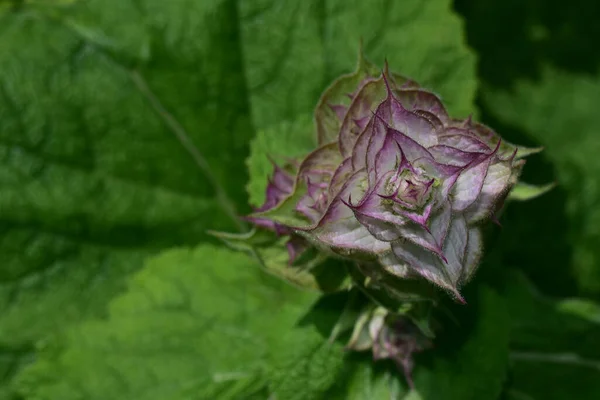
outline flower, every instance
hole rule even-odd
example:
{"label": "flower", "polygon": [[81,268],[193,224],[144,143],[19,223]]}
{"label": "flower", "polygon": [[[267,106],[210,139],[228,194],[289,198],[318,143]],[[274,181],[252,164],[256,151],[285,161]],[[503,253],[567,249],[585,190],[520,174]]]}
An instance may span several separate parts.
{"label": "flower", "polygon": [[[494,219],[524,165],[522,157],[534,151],[518,148],[503,140],[491,129],[468,118],[464,120],[451,118],[439,97],[410,80],[389,72],[388,67],[376,76],[373,67],[362,58],[357,73],[339,78],[324,94],[314,114],[320,146],[303,159],[291,175],[278,167],[267,189],[267,201],[249,219],[257,224],[290,237],[289,245],[291,258],[310,245],[328,253],[365,264],[404,279],[424,279],[446,290],[462,302],[459,288],[473,276],[482,254],[481,224]],[[338,94],[354,84],[353,91],[347,95],[346,104],[331,101],[344,98]]]}
{"label": "flower", "polygon": [[393,314],[381,307],[370,307],[363,311],[356,321],[351,337],[346,347],[350,350],[359,351],[371,350],[374,361],[386,359],[392,360],[403,373],[410,387],[414,388],[412,377],[412,372],[414,365],[414,354],[424,351],[432,346],[431,340],[425,336],[414,322],[408,316]]}

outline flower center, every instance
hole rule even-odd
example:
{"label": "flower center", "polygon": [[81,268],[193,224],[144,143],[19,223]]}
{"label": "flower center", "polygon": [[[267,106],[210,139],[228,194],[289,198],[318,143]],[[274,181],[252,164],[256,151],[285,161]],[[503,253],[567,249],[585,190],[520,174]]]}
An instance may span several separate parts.
{"label": "flower center", "polygon": [[395,175],[390,178],[386,187],[386,193],[381,196],[394,201],[397,204],[406,209],[413,210],[421,209],[429,200],[431,196],[432,189],[436,179],[430,178],[421,168],[407,168],[400,171]]}
{"label": "flower center", "polygon": [[421,208],[428,200],[434,180],[423,176],[419,177],[419,176],[414,175],[411,177],[405,178],[401,180],[396,193],[396,198],[403,203],[405,203],[408,208]]}

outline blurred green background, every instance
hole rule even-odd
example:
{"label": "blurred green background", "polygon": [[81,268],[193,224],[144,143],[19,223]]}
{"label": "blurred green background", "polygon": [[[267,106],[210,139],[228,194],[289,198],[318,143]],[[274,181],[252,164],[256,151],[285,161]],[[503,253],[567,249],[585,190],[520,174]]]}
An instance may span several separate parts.
{"label": "blurred green background", "polygon": [[416,372],[417,389],[423,399],[600,399],[600,295],[600,25],[600,2],[589,0],[306,0],[0,0],[0,399],[157,399],[266,398],[275,391],[280,399],[358,399],[401,398],[406,389],[387,366],[375,367],[360,357],[346,360],[341,349],[324,346],[322,335],[302,328],[280,344],[279,339],[315,300],[263,275],[240,255],[225,253],[206,233],[206,229],[241,230],[236,216],[249,212],[246,163],[253,137],[259,132],[307,122],[322,90],[336,77],[353,69],[359,41],[363,40],[367,57],[381,66],[386,58],[391,67],[439,93],[456,117],[475,116],[515,144],[546,147],[543,152],[528,159],[523,180],[537,185],[557,181],[557,189],[531,202],[509,204],[501,219],[503,229],[491,229],[483,269],[471,289],[470,311],[459,311],[469,323],[439,344],[439,356],[424,355]]}

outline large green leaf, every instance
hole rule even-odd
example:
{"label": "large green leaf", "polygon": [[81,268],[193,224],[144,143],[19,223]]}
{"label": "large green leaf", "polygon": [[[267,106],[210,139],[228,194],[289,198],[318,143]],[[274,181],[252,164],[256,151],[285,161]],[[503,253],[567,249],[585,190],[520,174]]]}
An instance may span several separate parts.
{"label": "large green leaf", "polygon": [[[587,294],[600,294],[600,253],[598,245],[600,236],[600,160],[597,155],[600,150],[598,135],[600,124],[596,106],[600,100],[600,78],[567,73],[546,67],[539,81],[519,81],[510,92],[487,87],[483,94],[486,108],[504,123],[524,130],[547,149],[543,152],[555,168],[559,192],[551,202],[547,202],[530,214],[528,234],[533,237],[525,239],[530,245],[540,243],[534,248],[543,256],[548,252],[553,254],[554,258],[546,258],[532,264],[530,268],[536,270],[540,280],[552,280],[552,274],[558,274],[570,268],[576,275],[579,287]],[[553,243],[553,249],[546,250],[547,243]],[[518,239],[521,247],[524,237]],[[569,284],[564,279],[562,285]],[[555,252],[560,248],[561,254]]]}
{"label": "large green leaf", "polygon": [[[415,385],[423,400],[435,399],[448,400],[474,400],[497,399],[501,392],[505,380],[508,363],[510,317],[506,306],[502,298],[488,287],[482,287],[476,302],[468,305],[469,309],[461,311],[472,317],[459,319],[463,329],[458,329],[449,324],[446,330],[438,335],[435,351],[429,353],[431,365],[427,366],[426,360],[417,358],[417,368],[415,372]],[[474,323],[467,323],[470,318]]]}
{"label": "large green leaf", "polygon": [[369,357],[358,358],[347,360],[346,373],[346,379],[340,382],[335,391],[330,391],[331,399],[340,400],[394,400],[398,399],[409,400],[405,395],[406,389],[402,382],[398,369],[385,363],[380,363],[376,366]]}
{"label": "large green leaf", "polygon": [[[184,249],[170,250],[150,259],[144,268],[131,279],[127,292],[110,302],[108,318],[88,321],[66,330],[61,347],[41,348],[39,360],[24,370],[17,380],[18,389],[26,398],[45,399],[137,399],[205,399],[248,398],[253,394],[265,399],[267,367],[273,343],[292,330],[296,321],[310,306],[316,296],[291,289],[281,282],[262,274],[250,257],[206,244],[192,250]],[[325,370],[315,369],[314,379],[320,379]],[[302,350],[308,346],[296,346]]]}
{"label": "large green leaf", "polygon": [[75,321],[103,314],[107,300],[123,289],[123,277],[140,268],[142,258],[171,246],[193,244],[205,239],[205,228],[233,230],[237,214],[245,212],[247,176],[243,162],[254,125],[262,128],[312,112],[320,93],[335,76],[353,69],[360,36],[364,38],[367,55],[382,66],[385,56],[398,70],[440,92],[453,111],[463,116],[472,111],[474,58],[461,41],[461,22],[449,10],[449,0],[370,4],[359,2],[250,1],[238,3],[233,0],[125,0],[60,0],[44,2],[3,1],[0,11],[0,252],[3,261],[0,267],[0,382],[10,378],[22,363],[32,358],[33,343]]}
{"label": "large green leaf", "polygon": [[568,398],[575,398],[583,400],[600,398],[600,323],[597,305],[577,299],[555,301],[542,297],[523,276],[514,275],[504,294],[508,300],[512,321],[511,344],[511,367],[509,383],[506,393],[506,398],[512,400],[526,399],[531,400],[556,400]]}
{"label": "large green leaf", "polygon": [[335,384],[343,369],[344,353],[341,345],[329,342],[313,326],[288,333],[282,340],[272,343],[273,359],[269,378],[271,391],[280,399],[301,400],[327,399],[327,390]]}
{"label": "large green leaf", "polygon": [[207,228],[235,229],[236,206],[244,207],[246,174],[243,162],[252,133],[244,77],[235,4],[230,1],[109,1],[89,0],[65,6],[24,5],[4,8],[0,18],[0,287],[0,370],[0,380],[9,378],[33,348],[33,342],[75,320],[101,313],[108,299],[122,288],[122,277],[140,267],[142,257],[157,250],[175,245],[198,243]]}
{"label": "large green leaf", "polygon": [[265,199],[265,192],[269,177],[273,174],[273,161],[282,167],[291,159],[300,160],[316,148],[316,136],[310,115],[299,115],[294,121],[283,121],[268,128],[257,132],[256,137],[251,141],[250,154],[246,162],[250,178],[247,187],[250,203],[257,207],[263,204]]}
{"label": "large green leaf", "polygon": [[425,87],[439,92],[456,117],[465,117],[474,111],[473,104],[476,85],[474,55],[464,46],[461,21],[451,12],[451,0],[366,1],[356,0],[308,0],[258,0],[242,2],[240,6],[241,27],[253,113],[258,128],[263,129],[284,119],[292,121],[299,115],[312,112],[322,91],[339,75],[352,72],[356,64],[359,42],[363,40],[366,56],[382,68],[386,57],[393,70],[415,80]]}

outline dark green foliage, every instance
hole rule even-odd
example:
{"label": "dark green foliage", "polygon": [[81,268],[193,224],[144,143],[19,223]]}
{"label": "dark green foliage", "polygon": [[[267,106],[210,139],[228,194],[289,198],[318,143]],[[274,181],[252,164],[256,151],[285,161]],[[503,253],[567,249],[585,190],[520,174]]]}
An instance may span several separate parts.
{"label": "dark green foliage", "polygon": [[[127,399],[260,399],[443,400],[464,399],[545,400],[600,398],[600,294],[600,144],[599,5],[594,1],[455,0],[456,15],[449,0],[255,0],[0,0],[0,399]],[[369,353],[350,353],[344,349],[347,332],[332,341],[329,336],[347,302],[346,293],[319,298],[317,293],[298,290],[264,273],[253,259],[216,243],[206,230],[247,231],[238,217],[261,203],[271,166],[266,156],[281,160],[310,152],[316,140],[311,114],[324,88],[340,74],[352,72],[361,38],[367,58],[381,66],[387,57],[393,68],[440,94],[453,115],[464,117],[473,113],[511,142],[546,149],[528,160],[523,179],[532,184],[558,183],[552,191],[528,202],[511,202],[500,218],[503,228],[488,228],[485,264],[465,292],[467,305],[444,304],[434,348],[416,357],[415,390],[410,390],[396,366],[389,361],[373,362]]]}

